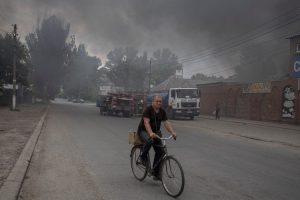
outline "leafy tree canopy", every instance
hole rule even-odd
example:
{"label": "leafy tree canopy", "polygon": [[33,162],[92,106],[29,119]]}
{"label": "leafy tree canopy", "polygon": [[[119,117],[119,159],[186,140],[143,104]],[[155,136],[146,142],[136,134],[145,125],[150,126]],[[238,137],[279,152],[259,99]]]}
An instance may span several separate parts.
{"label": "leafy tree canopy", "polygon": [[171,76],[175,74],[176,70],[182,69],[182,65],[178,62],[178,58],[175,54],[171,52],[171,50],[167,48],[163,48],[162,50],[157,50],[153,53],[152,64],[152,72],[151,74],[152,84],[156,85],[164,81]]}
{"label": "leafy tree canopy", "polygon": [[66,23],[54,15],[50,16],[51,17],[46,17],[37,25],[37,29],[32,33],[26,36],[26,40],[32,60],[33,68],[34,66],[33,80],[37,96],[43,97],[45,99],[54,98],[59,91],[59,89],[66,71],[66,65],[68,62],[68,56],[69,46],[66,41],[69,33],[70,28],[70,24]]}
{"label": "leafy tree canopy", "polygon": [[198,74],[195,74],[190,78],[196,80],[211,81],[220,81],[224,80],[224,77],[220,76],[221,77],[212,76],[208,76],[204,74],[200,73],[196,73]]}
{"label": "leafy tree canopy", "polygon": [[82,98],[92,100],[94,100],[96,94],[97,88],[97,77],[98,79],[97,70],[98,66],[101,65],[101,60],[96,57],[89,56],[84,44],[80,44],[77,48],[75,45],[71,48],[70,57],[70,62],[68,68],[68,72],[65,78],[64,85],[65,94],[70,97],[77,98]]}
{"label": "leafy tree canopy", "polygon": [[117,86],[126,88],[125,90],[143,91],[145,79],[147,75],[147,69],[149,64],[147,62],[147,53],[145,52],[142,56],[138,56],[138,50],[134,48],[126,47],[128,48],[117,48],[109,52],[107,56],[108,60],[105,65],[108,70],[107,73],[108,78]]}
{"label": "leafy tree canopy", "polygon": [[[12,84],[13,78],[13,51],[15,43],[12,35],[10,34],[2,35],[0,33],[0,84]],[[27,47],[22,43],[20,42],[19,38],[17,38],[16,47],[16,73],[17,83],[25,86],[29,84],[28,77],[28,75],[31,69],[31,65],[30,58]]]}
{"label": "leafy tree canopy", "polygon": [[140,55],[139,54],[138,49],[134,48],[126,47],[128,48],[117,48],[109,52],[107,56],[108,61],[107,61],[105,66],[107,70],[102,73],[106,73],[108,78],[117,86],[124,87],[125,90],[144,91],[148,89],[149,78],[150,64],[151,59],[151,84],[156,85],[162,82],[167,79],[171,76],[175,74],[176,69],[182,69],[182,65],[179,64],[177,56],[168,49],[156,50],[153,54],[153,58],[148,59],[147,51]]}

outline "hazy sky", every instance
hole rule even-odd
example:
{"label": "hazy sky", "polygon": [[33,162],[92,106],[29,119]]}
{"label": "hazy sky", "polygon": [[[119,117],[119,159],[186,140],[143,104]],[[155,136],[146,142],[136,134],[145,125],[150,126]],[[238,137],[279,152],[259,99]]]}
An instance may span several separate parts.
{"label": "hazy sky", "polygon": [[[75,34],[77,42],[86,44],[90,54],[98,56],[105,61],[106,55],[112,48],[130,46],[138,47],[140,52],[147,51],[150,56],[155,49],[168,47],[183,61],[185,77],[200,72],[210,75],[228,75],[233,72],[227,69],[239,62],[239,49],[228,53],[218,54],[217,52],[222,49],[222,44],[229,44],[223,48],[230,48],[234,43],[231,39],[235,38],[264,24],[262,28],[249,35],[250,37],[264,33],[274,25],[285,22],[292,14],[296,15],[300,10],[293,11],[289,14],[283,15],[282,14],[300,5],[298,0],[0,0],[0,31],[12,29],[11,24],[17,23],[21,38],[23,38],[35,29],[38,16],[56,14],[71,24],[71,34]],[[255,43],[278,37],[282,35],[300,33],[300,21],[271,32],[250,42]],[[279,43],[287,43],[284,38]],[[212,49],[205,52],[201,51],[208,48]],[[281,15],[277,20],[269,21]],[[184,59],[190,59],[194,62],[188,62]],[[202,57],[207,54],[211,56]]]}

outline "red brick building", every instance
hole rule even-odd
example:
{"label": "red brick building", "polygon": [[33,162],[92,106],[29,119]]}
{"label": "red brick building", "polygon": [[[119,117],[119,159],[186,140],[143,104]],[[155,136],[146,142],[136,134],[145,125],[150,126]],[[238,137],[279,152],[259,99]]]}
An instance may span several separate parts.
{"label": "red brick building", "polygon": [[300,81],[292,74],[294,69],[294,58],[300,55],[300,35],[287,38],[290,39],[290,53],[289,66],[290,76],[283,80],[271,81],[260,83],[254,83],[248,84],[228,82],[224,82],[201,84],[197,85],[201,92],[201,108],[200,113],[205,114],[212,115],[217,103],[219,103],[221,110],[221,115],[225,116],[256,120],[287,122],[300,124]]}

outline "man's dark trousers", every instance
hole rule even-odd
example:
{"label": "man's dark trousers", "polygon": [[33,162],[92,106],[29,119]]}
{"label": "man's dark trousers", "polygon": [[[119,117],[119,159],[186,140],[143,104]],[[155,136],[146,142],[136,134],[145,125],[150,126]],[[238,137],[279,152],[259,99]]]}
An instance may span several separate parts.
{"label": "man's dark trousers", "polygon": [[[164,154],[164,150],[162,147],[162,142],[160,139],[156,138],[153,139],[149,137],[148,133],[145,131],[141,130],[139,134],[143,141],[145,142],[143,150],[142,155],[141,154],[142,159],[147,159],[147,155],[151,147],[152,146],[153,146],[155,153],[155,155],[153,163],[153,175],[155,176],[159,176],[160,162],[158,165],[156,164]],[[161,133],[156,134],[160,136],[162,136]]]}

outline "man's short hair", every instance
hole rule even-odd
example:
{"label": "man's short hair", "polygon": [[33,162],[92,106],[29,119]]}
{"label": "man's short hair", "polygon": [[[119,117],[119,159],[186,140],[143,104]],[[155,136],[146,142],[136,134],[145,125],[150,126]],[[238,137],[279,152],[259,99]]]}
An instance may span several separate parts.
{"label": "man's short hair", "polygon": [[152,101],[153,101],[157,98],[162,98],[159,94],[155,94],[157,95],[154,95]]}

